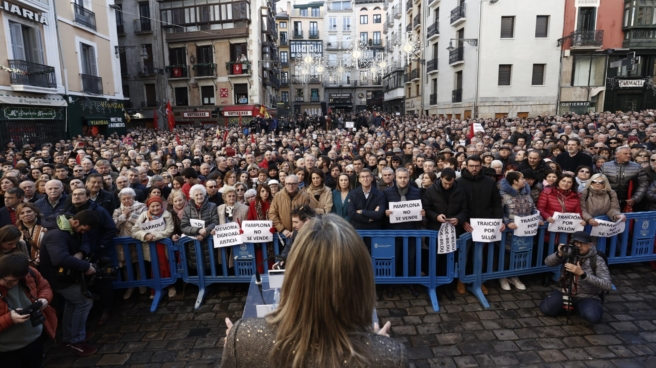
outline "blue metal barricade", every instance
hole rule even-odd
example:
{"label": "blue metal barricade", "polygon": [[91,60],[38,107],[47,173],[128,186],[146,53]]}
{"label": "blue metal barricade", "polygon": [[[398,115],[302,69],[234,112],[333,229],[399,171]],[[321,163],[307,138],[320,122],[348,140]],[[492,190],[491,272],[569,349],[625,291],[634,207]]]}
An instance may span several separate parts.
{"label": "blue metal barricade", "polygon": [[[256,270],[255,248],[261,249],[264,261],[264,274],[268,273],[268,265],[275,263],[275,260],[267,260],[267,243],[247,243],[230,247],[214,248],[213,241],[211,237],[202,242],[190,237],[184,237],[175,242],[180,252],[181,277],[185,283],[198,285],[199,291],[195,305],[196,310],[201,306],[205,298],[207,286],[216,283],[249,283]],[[279,254],[279,237],[275,233],[273,242],[274,254]],[[193,248],[194,257],[190,255]]]}
{"label": "blue metal barricade", "polygon": [[[454,263],[454,253],[446,254],[446,270],[437,270],[436,260],[437,256],[437,231],[425,230],[362,230],[358,232],[368,246],[370,246],[375,280],[376,284],[396,285],[400,284],[409,285],[421,285],[427,288],[434,310],[439,312],[439,305],[437,300],[436,291],[437,286],[450,283],[457,275]],[[397,263],[402,264],[402,273],[397,271]],[[422,249],[427,250],[427,254],[422,254]],[[427,262],[422,261],[427,256]],[[401,255],[401,260],[396,259]],[[436,276],[439,271],[440,276]]]}
{"label": "blue metal barricade", "polygon": [[[647,212],[625,213],[626,221],[625,219],[626,226],[624,232],[607,238],[597,237],[596,248],[607,255],[609,264],[616,264],[652,261],[656,260],[655,237],[656,239],[656,211]],[[601,220],[610,221],[606,216],[597,218]],[[586,229],[588,233],[591,228],[589,225]]]}
{"label": "blue metal barricade", "polygon": [[[162,291],[169,286],[174,284],[180,277],[176,260],[176,254],[177,248],[173,243],[171,239],[162,239],[155,242],[151,242],[147,243],[149,248],[151,260],[149,270],[146,266],[146,262],[142,246],[144,243],[136,239],[129,237],[118,237],[114,239],[114,246],[122,248],[125,259],[125,264],[118,273],[118,279],[112,283],[115,289],[139,287],[146,287],[154,289],[155,293],[153,301],[151,305],[150,311],[155,312],[162,297]],[[171,273],[169,277],[162,277],[159,265],[159,260],[157,252],[157,244],[161,244],[166,247],[168,258],[168,262]],[[118,265],[118,260],[114,258],[114,263]],[[137,258],[133,260],[135,251]]]}

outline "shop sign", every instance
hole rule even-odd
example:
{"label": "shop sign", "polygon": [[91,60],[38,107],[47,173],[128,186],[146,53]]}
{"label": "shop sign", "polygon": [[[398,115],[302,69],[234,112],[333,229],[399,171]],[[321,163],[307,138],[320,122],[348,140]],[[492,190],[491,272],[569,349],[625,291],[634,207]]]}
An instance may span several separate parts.
{"label": "shop sign", "polygon": [[600,3],[600,0],[576,0],[575,3],[575,7],[599,7]]}
{"label": "shop sign", "polygon": [[562,102],[560,103],[561,107],[588,107],[590,106],[590,102],[588,101],[575,101],[571,102]]}
{"label": "shop sign", "polygon": [[224,112],[224,116],[252,116],[252,111],[248,110],[246,111],[226,111]]}
{"label": "shop sign", "polygon": [[90,126],[94,126],[109,125],[109,120],[107,119],[87,119],[87,125]]}
{"label": "shop sign", "polygon": [[125,128],[125,123],[123,122],[123,118],[119,117],[111,117],[110,119],[110,123],[108,124],[108,128]]}
{"label": "shop sign", "polygon": [[51,120],[57,118],[57,110],[53,108],[24,107],[17,107],[7,106],[3,108],[4,115],[6,119],[47,119]]}
{"label": "shop sign", "polygon": [[619,88],[640,88],[644,86],[645,80],[646,79],[619,79],[617,80]]}
{"label": "shop sign", "polygon": [[4,0],[0,5],[3,10],[9,13],[14,14],[20,17],[34,21],[42,24],[47,26],[46,13],[40,13],[36,12],[23,8],[18,5],[10,3]]}
{"label": "shop sign", "polygon": [[183,118],[210,118],[211,114],[210,111],[195,111],[191,112],[183,112]]}

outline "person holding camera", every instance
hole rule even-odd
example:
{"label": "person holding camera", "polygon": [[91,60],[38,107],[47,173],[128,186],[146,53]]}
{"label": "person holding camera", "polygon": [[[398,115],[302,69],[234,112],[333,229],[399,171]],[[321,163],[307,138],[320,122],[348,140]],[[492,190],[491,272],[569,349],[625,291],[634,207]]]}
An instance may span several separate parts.
{"label": "person holding camera", "polygon": [[561,279],[562,289],[553,292],[541,302],[540,309],[542,313],[548,316],[559,316],[563,311],[574,310],[586,321],[593,324],[601,321],[603,311],[601,298],[604,292],[612,290],[612,284],[608,268],[602,255],[598,253],[595,246],[591,244],[591,236],[583,231],[578,231],[573,234],[570,244],[559,244],[557,252],[548,256],[545,260],[546,266],[553,267],[564,264],[561,270]]}
{"label": "person holding camera", "polygon": [[0,258],[0,360],[4,367],[41,367],[43,352],[43,340],[40,338],[44,329],[49,336],[54,339],[57,325],[57,319],[55,311],[49,307],[49,303],[52,299],[53,293],[48,282],[41,275],[37,270],[29,267],[29,258],[23,253],[13,253]]}
{"label": "person holding camera", "polygon": [[83,210],[72,216],[63,214],[56,217],[54,221],[45,221],[44,225],[48,230],[43,238],[40,255],[41,259],[41,271],[46,280],[52,285],[53,290],[62,296],[65,300],[65,306],[63,318],[63,341],[65,347],[80,356],[88,356],[96,353],[97,349],[86,342],[86,323],[89,312],[93,304],[93,300],[83,293],[80,280],[85,275],[93,275],[96,271],[94,266],[88,261],[84,259],[90,252],[90,245],[85,233],[98,226],[98,215],[92,210]]}

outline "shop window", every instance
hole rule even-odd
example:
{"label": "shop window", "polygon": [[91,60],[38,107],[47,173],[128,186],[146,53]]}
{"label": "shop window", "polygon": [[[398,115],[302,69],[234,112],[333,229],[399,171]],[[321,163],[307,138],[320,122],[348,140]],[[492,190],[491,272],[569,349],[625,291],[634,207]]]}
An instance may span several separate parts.
{"label": "shop window", "polygon": [[591,86],[603,86],[605,82],[606,56],[580,55],[582,56],[575,56],[572,81],[572,86],[580,86],[584,87]]}

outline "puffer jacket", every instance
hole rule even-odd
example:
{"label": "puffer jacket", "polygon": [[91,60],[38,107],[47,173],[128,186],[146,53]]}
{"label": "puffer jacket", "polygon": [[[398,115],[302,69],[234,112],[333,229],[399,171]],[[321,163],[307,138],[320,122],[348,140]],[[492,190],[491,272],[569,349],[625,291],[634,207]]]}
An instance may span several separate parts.
{"label": "puffer jacket", "polygon": [[269,218],[278,232],[283,232],[284,230],[293,231],[291,217],[291,210],[297,206],[304,205],[308,205],[312,208],[315,208],[311,203],[310,195],[306,192],[299,189],[295,196],[291,199],[286,190],[283,189],[275,195],[271,204],[268,215]]}
{"label": "puffer jacket", "polygon": [[426,229],[431,230],[439,230],[442,224],[437,221],[437,216],[443,214],[448,218],[458,218],[458,223],[456,230],[458,235],[463,232],[462,224],[469,219],[467,195],[456,180],[454,183],[448,202],[444,200],[443,193],[443,189],[439,180],[427,188],[422,200],[422,206],[425,211],[427,222]]}
{"label": "puffer jacket", "polygon": [[554,188],[552,191],[543,191],[538,200],[537,207],[543,219],[547,219],[553,216],[555,212],[564,213],[577,213],[582,216],[581,209],[580,200],[578,196],[578,193],[572,190],[569,195],[565,198],[564,202],[561,202],[557,195],[558,190]]}
{"label": "puffer jacket", "polygon": [[647,173],[643,170],[642,170],[640,165],[634,162],[629,162],[622,164],[620,164],[615,160],[604,163],[602,166],[601,171],[608,179],[610,186],[617,194],[617,198],[626,198],[628,194],[629,184],[632,180],[634,182],[633,187],[632,199],[638,204],[645,196],[649,185],[649,179]]}
{"label": "puffer jacket", "polygon": [[614,191],[597,190],[589,188],[586,188],[580,194],[582,217],[586,222],[595,217],[605,215],[614,222],[621,216],[621,211],[617,195]]}
{"label": "puffer jacket", "polygon": [[194,227],[191,226],[190,219],[204,220],[205,224],[205,228],[207,231],[206,238],[209,234],[219,222],[218,214],[216,204],[209,202],[206,197],[203,203],[198,209],[193,200],[185,207],[181,224],[181,229],[183,234],[194,237],[199,235],[200,228]]}
{"label": "puffer jacket", "polygon": [[527,183],[519,192],[510,185],[505,178],[499,182],[503,208],[503,220],[506,225],[515,222],[515,216],[525,217],[538,213],[538,211],[531,196],[530,186]]}
{"label": "puffer jacket", "polygon": [[[608,268],[603,258],[597,254],[596,248],[593,244],[587,254],[579,257],[581,268],[587,275],[584,281],[578,277],[574,278],[577,285],[577,293],[572,297],[579,298],[595,298],[599,299],[599,294],[603,291],[608,291],[612,290],[612,284]],[[559,258],[557,252],[548,256],[545,260],[545,264],[549,267],[553,267],[564,264],[567,260],[564,258]],[[590,264],[591,258],[596,255],[596,273],[594,273]],[[561,276],[566,272],[564,267],[561,267]]]}
{"label": "puffer jacket", "polygon": [[649,188],[646,195],[650,203],[649,208],[650,211],[656,211],[656,181],[654,181]]}

